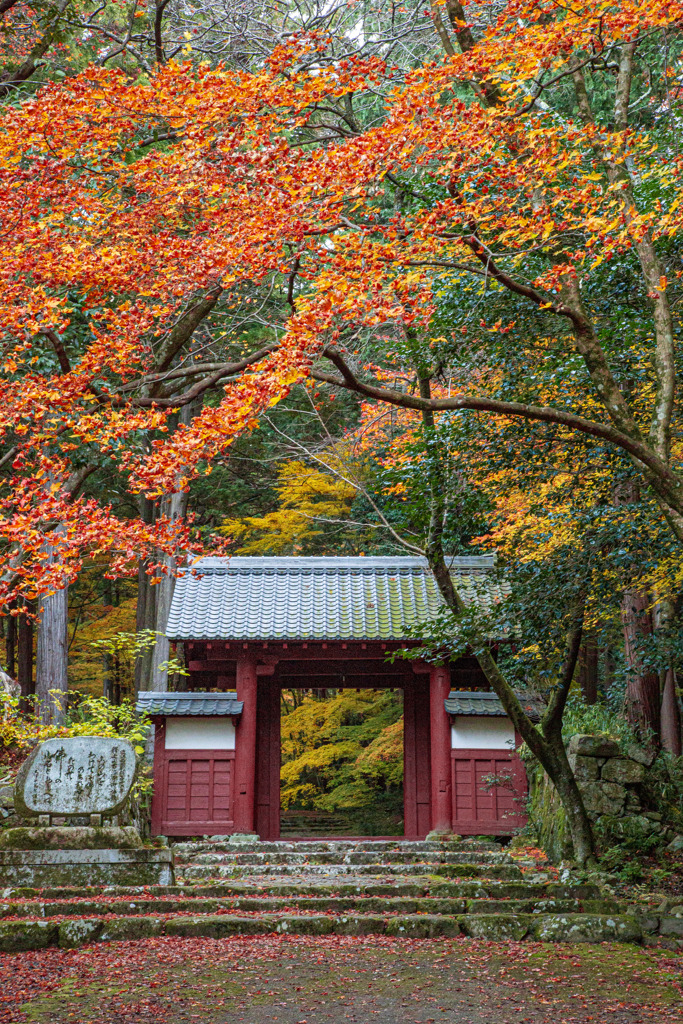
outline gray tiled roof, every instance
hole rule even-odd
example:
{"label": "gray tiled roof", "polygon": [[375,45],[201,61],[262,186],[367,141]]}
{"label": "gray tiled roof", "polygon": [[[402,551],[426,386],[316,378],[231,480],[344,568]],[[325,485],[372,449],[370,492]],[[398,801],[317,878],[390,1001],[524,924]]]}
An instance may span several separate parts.
{"label": "gray tiled roof", "polygon": [[[475,716],[506,716],[506,712],[498,696],[494,692],[474,691],[451,691],[448,698],[444,701],[446,712],[452,715]],[[524,709],[532,721],[538,721],[544,709],[542,702],[537,697],[518,693],[517,695]]]}
{"label": "gray tiled roof", "polygon": [[[413,557],[234,557],[199,559],[187,573],[177,578],[166,634],[172,640],[207,639],[244,640],[333,639],[402,639],[410,627],[435,616],[443,602],[425,559]],[[458,588],[467,603],[489,608],[503,600],[509,592],[508,587],[488,577],[495,564],[495,555],[451,558],[451,571]]]}
{"label": "gray tiled roof", "polygon": [[136,703],[136,710],[150,715],[179,716],[214,716],[241,715],[244,702],[237,700],[236,691],[226,691],[222,693],[179,693],[152,691],[140,691]]}

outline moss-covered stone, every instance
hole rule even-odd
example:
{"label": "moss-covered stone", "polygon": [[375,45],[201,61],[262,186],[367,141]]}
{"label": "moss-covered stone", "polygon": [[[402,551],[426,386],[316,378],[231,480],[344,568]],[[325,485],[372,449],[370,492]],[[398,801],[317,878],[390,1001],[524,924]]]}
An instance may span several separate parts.
{"label": "moss-covered stone", "polygon": [[603,767],[601,773],[601,778],[606,781],[610,781],[624,785],[642,783],[645,778],[645,767],[641,764],[633,760],[625,758],[614,758],[607,761]]}
{"label": "moss-covered stone", "polygon": [[29,884],[33,887],[45,887],[69,889],[111,884],[142,887],[172,881],[172,856],[170,850],[156,849],[107,849],[96,849],[0,850],[0,887]]}
{"label": "moss-covered stone", "polygon": [[332,918],[320,916],[301,916],[291,915],[277,918],[275,926],[268,929],[282,933],[306,935],[324,935],[334,933],[336,924]]}
{"label": "moss-covered stone", "polygon": [[118,918],[105,921],[99,937],[101,942],[112,941],[131,941],[158,936],[164,931],[164,922],[161,918],[149,917],[133,917],[131,918]]}
{"label": "moss-covered stone", "polygon": [[494,941],[520,940],[524,938],[529,930],[531,919],[529,915],[497,914],[478,914],[459,917],[458,922],[463,932],[469,937],[486,939]]}
{"label": "moss-covered stone", "polygon": [[386,929],[386,921],[383,917],[375,915],[350,915],[337,917],[334,923],[334,930],[335,934],[356,936],[372,934],[383,934]]}
{"label": "moss-covered stone", "polygon": [[580,755],[599,758],[619,757],[620,750],[617,741],[604,734],[575,734],[569,741],[568,751],[569,755]]}
{"label": "moss-covered stone", "polygon": [[642,928],[635,917],[628,915],[555,915],[544,917],[534,923],[534,936],[542,941],[558,942],[595,943],[606,941],[614,942],[637,943],[642,942]]}
{"label": "moss-covered stone", "polygon": [[143,845],[139,832],[133,826],[96,828],[81,826],[26,827],[12,828],[0,831],[0,850],[65,850],[140,849]]}
{"label": "moss-covered stone", "polygon": [[458,922],[455,918],[427,915],[401,915],[401,916],[389,918],[386,924],[386,934],[407,938],[430,938],[442,936],[457,936],[460,932]]}
{"label": "moss-covered stone", "polygon": [[663,916],[660,920],[660,925],[659,930],[662,935],[674,936],[683,938],[683,917],[669,916]]}
{"label": "moss-covered stone", "polygon": [[166,920],[164,928],[165,934],[176,936],[197,936],[214,938],[218,939],[238,934],[258,934],[269,931],[275,931],[274,919],[268,918],[247,918],[229,915],[202,915],[200,916],[185,916]]}
{"label": "moss-covered stone", "polygon": [[58,926],[58,945],[63,948],[72,948],[97,941],[104,927],[103,920],[82,918],[77,920],[61,921]]}
{"label": "moss-covered stone", "polygon": [[40,949],[55,944],[58,939],[58,927],[55,923],[47,921],[6,921],[0,923],[0,952],[16,952]]}

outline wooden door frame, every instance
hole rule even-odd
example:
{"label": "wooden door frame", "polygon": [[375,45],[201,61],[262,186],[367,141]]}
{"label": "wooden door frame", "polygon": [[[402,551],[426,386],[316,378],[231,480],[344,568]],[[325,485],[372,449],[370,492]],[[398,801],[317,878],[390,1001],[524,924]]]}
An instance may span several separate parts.
{"label": "wooden door frame", "polygon": [[[376,685],[368,684],[366,688],[379,689],[401,689],[403,693],[403,740],[404,838],[424,838],[431,828],[429,676],[423,674],[411,679],[405,677]],[[280,838],[280,819],[281,813],[280,782],[281,721],[280,698],[281,689],[289,687],[272,676],[259,679],[255,829],[260,838],[271,841]],[[357,689],[356,683],[334,689]]]}

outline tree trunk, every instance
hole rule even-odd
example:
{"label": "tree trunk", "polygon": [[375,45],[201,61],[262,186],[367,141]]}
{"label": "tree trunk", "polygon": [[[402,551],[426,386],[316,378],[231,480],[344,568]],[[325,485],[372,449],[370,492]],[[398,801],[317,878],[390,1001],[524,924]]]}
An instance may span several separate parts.
{"label": "tree trunk", "polygon": [[[151,653],[150,682],[149,689],[156,691],[168,690],[168,673],[160,667],[170,659],[170,648],[169,641],[165,635],[175,584],[177,561],[174,556],[164,555],[163,562],[166,571],[161,580],[155,587],[155,628],[157,635],[155,645]],[[168,517],[172,523],[181,522],[186,516],[190,492],[186,491],[175,492],[163,498],[160,504],[159,515]],[[201,402],[192,402],[181,409],[178,420],[179,425],[188,426],[201,408]]]}
{"label": "tree trunk", "polygon": [[[144,560],[140,560],[138,564],[138,587],[136,617],[136,632],[156,629],[156,589],[151,585],[150,578],[147,572],[148,563]],[[150,689],[152,654],[150,650],[146,650],[137,660],[135,666],[135,691]],[[144,523],[153,524],[155,508],[154,502],[140,495],[140,516]]]}
{"label": "tree trunk", "polygon": [[38,615],[38,629],[36,655],[36,695],[38,702],[40,717],[44,724],[62,724],[65,718],[68,685],[67,680],[68,654],[68,586],[50,594],[42,596],[39,600]]}
{"label": "tree trunk", "polygon": [[582,644],[579,656],[579,681],[583,698],[587,704],[596,704],[597,698],[599,653],[597,644],[594,637],[588,635]]}
{"label": "tree trunk", "polygon": [[625,656],[627,667],[626,708],[628,721],[634,728],[642,741],[658,747],[660,740],[660,685],[658,673],[647,668],[643,662],[640,646],[643,639],[652,633],[652,617],[650,611],[650,602],[647,595],[636,591],[626,591],[622,600],[622,617],[625,645]]}
{"label": "tree trunk", "polygon": [[[167,571],[155,588],[156,592],[156,614],[155,629],[157,634],[155,646],[151,652],[152,656],[149,689],[157,691],[168,690],[168,673],[160,667],[170,659],[170,644],[165,634],[175,585],[175,577],[177,562],[174,557],[166,555],[163,560]],[[160,514],[168,516],[174,522],[185,518],[189,496],[187,492],[176,492],[162,500]]]}
{"label": "tree trunk", "polygon": [[566,815],[576,860],[583,865],[591,862],[595,855],[594,840],[591,823],[586,812],[579,788],[569,762],[560,730],[557,734],[546,738],[549,749],[543,759],[539,759],[552,782],[561,800]]}
{"label": "tree trunk", "polygon": [[31,602],[25,602],[29,614],[22,613],[18,616],[17,631],[17,681],[20,683],[22,698],[26,699],[35,693],[33,666],[34,653],[33,648],[33,636],[34,632],[33,619],[30,614],[33,610]]}
{"label": "tree trunk", "polygon": [[661,710],[661,740],[663,749],[667,751],[677,758],[682,752],[681,723],[680,706],[677,691],[677,682],[674,668],[670,667],[665,674]]}

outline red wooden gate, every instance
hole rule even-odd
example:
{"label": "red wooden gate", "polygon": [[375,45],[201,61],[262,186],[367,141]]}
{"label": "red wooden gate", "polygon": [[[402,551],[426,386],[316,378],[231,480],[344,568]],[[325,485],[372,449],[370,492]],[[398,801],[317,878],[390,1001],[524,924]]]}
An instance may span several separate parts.
{"label": "red wooden gate", "polygon": [[527,783],[525,769],[519,756],[500,750],[459,749],[452,752],[453,831],[457,834],[468,835],[507,834],[526,823],[525,802]]}
{"label": "red wooden gate", "polygon": [[164,750],[163,729],[158,728],[155,744],[155,763],[154,767],[155,787],[152,809],[152,834],[185,836],[228,833],[234,830],[234,750]]}

